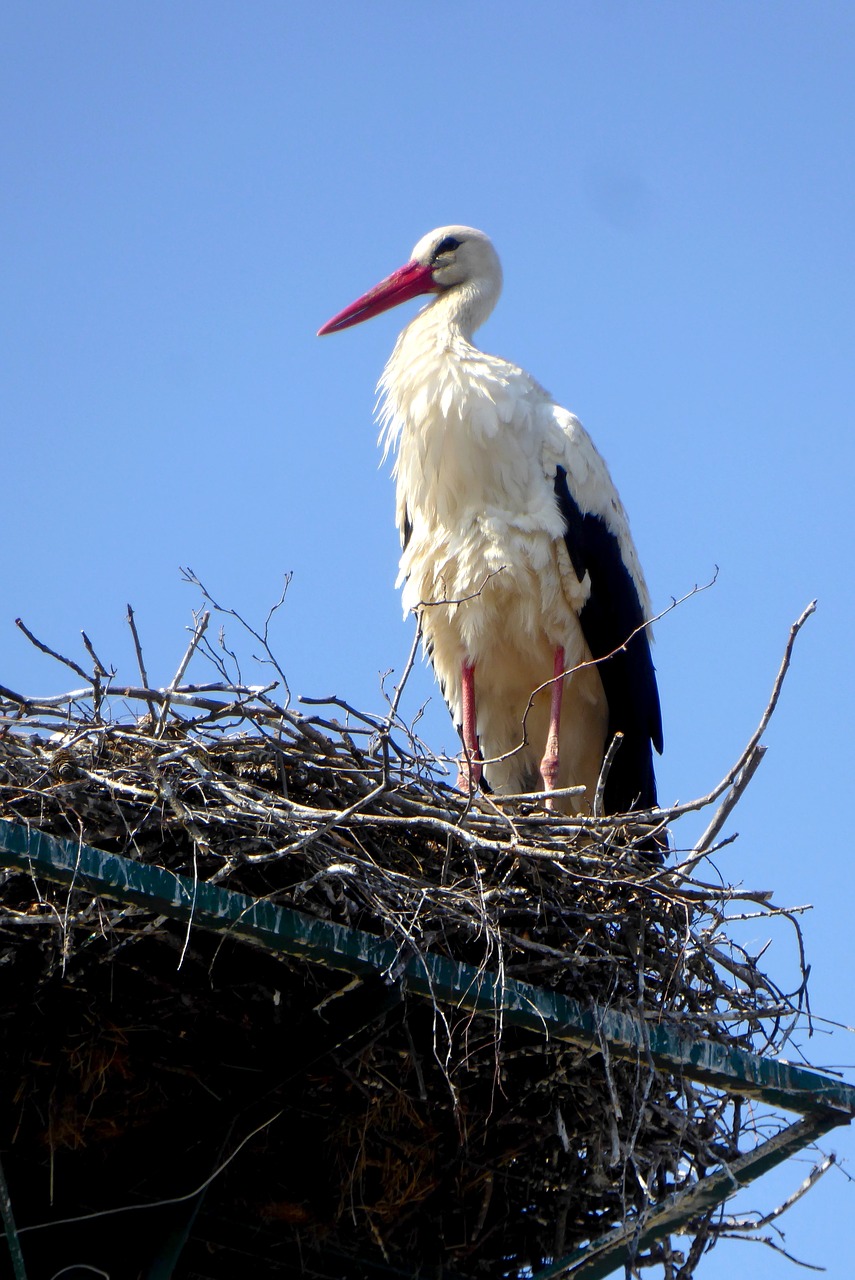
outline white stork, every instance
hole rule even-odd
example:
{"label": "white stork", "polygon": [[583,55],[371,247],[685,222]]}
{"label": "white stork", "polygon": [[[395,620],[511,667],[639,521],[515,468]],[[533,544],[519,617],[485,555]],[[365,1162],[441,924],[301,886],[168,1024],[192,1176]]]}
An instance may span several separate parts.
{"label": "white stork", "polygon": [[651,746],[663,750],[660,706],[649,644],[649,598],[623,506],[601,456],[577,418],[561,407],[524,370],[474,347],[472,336],[494,309],[503,282],[500,261],[488,236],[467,226],[447,226],[428,233],[415,245],[410,261],[321,327],[320,335],[344,329],[418,295],[435,295],[401,333],[383,374],[381,424],[386,453],[396,446],[397,518],[403,549],[400,566],[404,611],[420,614],[425,646],[465,747],[462,778],[472,787],[484,777],[492,790],[507,793],[585,785],[585,797],[573,807],[589,812],[606,750],[616,734],[622,733],[602,797],[607,814],[652,807],[657,803]]}

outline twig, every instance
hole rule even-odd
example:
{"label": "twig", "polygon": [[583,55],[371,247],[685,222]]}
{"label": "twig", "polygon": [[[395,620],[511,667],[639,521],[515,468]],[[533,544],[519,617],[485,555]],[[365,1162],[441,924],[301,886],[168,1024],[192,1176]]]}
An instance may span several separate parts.
{"label": "twig", "polygon": [[614,735],[606,753],[601,767],[596,786],[592,811],[595,818],[603,817],[603,803],[605,790],[612,765],[616,755],[624,739],[624,734],[618,730]]}
{"label": "twig", "polygon": [[89,683],[89,677],[83,668],[72,660],[63,656],[38,639],[23,622],[19,616],[15,620],[15,624],[27,637],[35,647],[71,669],[83,679]]}
{"label": "twig", "polygon": [[95,676],[108,678],[114,673],[107,670],[97,655],[86,632],[81,629],[81,636],[86,649],[93,661],[94,667]]}
{"label": "twig", "polygon": [[170,699],[178,687],[190,661],[200,642],[208,625],[210,614],[207,610],[196,620],[193,635],[171,683],[166,690],[166,695],[162,704],[158,722],[158,734],[162,733],[165,726],[170,704]]}
{"label": "twig", "polygon": [[259,632],[249,624],[243,616],[234,609],[223,606],[216,601],[194,571],[188,567],[182,567],[181,571],[185,581],[197,587],[208,602],[217,612],[233,617],[241,626],[261,644],[266,654],[266,658],[256,660],[272,665],[279,677],[285,692],[285,708],[289,705],[291,696],[288,681],[270,646],[269,639],[269,627],[274,616],[284,603],[292,576],[289,572],[285,575],[284,584],[280,597],[269,610],[266,618],[263,632]]}
{"label": "twig", "polygon": [[497,763],[512,757],[527,745],[527,722],[537,696],[557,682],[592,667],[595,668],[621,653],[626,652],[628,646],[635,636],[650,630],[652,626],[688,600],[714,586],[718,576],[718,566],[713,577],[703,585],[696,585],[681,597],[675,599],[659,613],[644,621],[632,630],[622,642],[609,652],[595,658],[584,660],[554,675],[535,688],[530,695],[521,721],[521,741],[500,756],[490,758],[486,763]]}
{"label": "twig", "polygon": [[764,745],[757,743],[733,781],[731,788],[720,805],[709,825],[695,846],[691,856],[673,870],[674,875],[688,874],[701,859],[706,856],[728,817],[735,807],[760,764],[767,750]]}
{"label": "twig", "polygon": [[769,700],[758,725],[740,756],[736,762],[716,787],[706,795],[686,804],[674,806],[670,811],[662,811],[661,815],[674,817],[705,808],[716,800],[731,786],[750,758],[763,735],[776,708],[787,672],[789,668],[795,640],[806,621],[816,610],[816,599],[805,608],[800,616],[791,626],[783,658],[773,686]]}
{"label": "twig", "polygon": [[[145,664],[140,640],[135,620],[135,615],[132,606],[128,602],[127,607],[127,621],[130,628],[134,644],[138,667],[143,687],[147,689],[149,684],[149,680]],[[147,703],[152,721],[156,721],[157,715],[154,703],[151,699],[147,698]]]}
{"label": "twig", "polygon": [[802,1268],[818,1272],[824,1272],[826,1268],[820,1265],[810,1263],[796,1257],[769,1236],[763,1237],[752,1237],[739,1232],[733,1232],[714,1229],[713,1233],[717,1239],[735,1238],[747,1243],[754,1243],[764,1245],[770,1248],[775,1252],[780,1254],[789,1261]]}
{"label": "twig", "polygon": [[81,636],[85,647],[93,662],[92,684],[93,688],[93,714],[95,719],[99,720],[101,716],[101,709],[104,692],[102,684],[102,677],[109,679],[114,672],[108,672],[98,657],[85,631],[81,631]]}
{"label": "twig", "polygon": [[66,1218],[53,1220],[18,1228],[18,1235],[37,1230],[45,1230],[53,1227],[79,1223],[123,1213],[159,1208],[192,1200],[208,1187],[228,1166],[251,1139],[268,1127],[284,1113],[279,1110],[245,1136],[226,1159],[197,1187],[190,1191],[181,1195],[156,1201],[141,1203],[134,1203]]}
{"label": "twig", "polygon": [[499,567],[486,573],[480,585],[467,595],[456,597],[444,597],[434,600],[420,600],[414,607],[413,612],[423,609],[444,606],[454,607],[480,597],[490,580],[508,569],[506,564]]}
{"label": "twig", "polygon": [[401,677],[395,689],[394,695],[391,701],[386,722],[390,730],[397,716],[399,704],[405,687],[415,663],[422,634],[422,618],[418,616],[415,633],[408,657]]}

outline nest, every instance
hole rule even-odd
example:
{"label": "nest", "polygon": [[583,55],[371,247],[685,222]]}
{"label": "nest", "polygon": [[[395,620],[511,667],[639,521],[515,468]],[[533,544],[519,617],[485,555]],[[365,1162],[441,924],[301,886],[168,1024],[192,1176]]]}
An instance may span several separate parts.
{"label": "nest", "polygon": [[[180,1274],[217,1277],[238,1274],[251,1255],[254,1275],[527,1276],[738,1155],[775,1127],[768,1114],[639,1061],[614,1062],[603,1043],[581,1048],[399,992],[389,975],[361,981],[160,918],[153,912],[6,872],[0,918],[0,960],[16,998],[3,1006],[3,1157],[20,1225],[75,1218],[64,1230],[116,1279],[127,1228],[127,1216],[101,1218],[96,1247],[82,1216],[146,1203],[146,1240],[165,1239],[194,1204]],[[693,804],[623,820],[549,813],[538,798],[462,797],[398,711],[399,688],[383,716],[364,715],[336,699],[297,712],[266,687],[226,679],[191,685],[178,678],[166,689],[118,686],[98,661],[86,689],[44,700],[0,690],[0,816],[396,941],[402,957],[429,951],[742,1050],[778,1054],[805,1015],[805,966],[796,914],[775,908],[768,895],[703,878],[724,817],[753,769],[761,730],[719,789]],[[802,981],[787,994],[734,939],[734,921],[760,914],[791,924]],[[707,1216],[682,1240],[636,1256],[633,1265],[685,1280],[726,1224]],[[662,862],[648,854],[650,835],[722,796],[726,799],[693,854]],[[23,1239],[36,1255],[48,1230]]]}

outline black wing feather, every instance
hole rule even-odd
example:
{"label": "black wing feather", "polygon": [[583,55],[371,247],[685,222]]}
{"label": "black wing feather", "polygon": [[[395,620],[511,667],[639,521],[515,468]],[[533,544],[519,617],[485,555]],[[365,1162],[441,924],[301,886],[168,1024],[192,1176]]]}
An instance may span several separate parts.
{"label": "black wing feather", "polygon": [[651,748],[661,753],[663,744],[660,702],[647,631],[639,629],[645,621],[638,592],[620,551],[618,540],[599,516],[582,512],[569,487],[565,467],[557,466],[554,486],[556,498],[565,526],[565,541],[575,572],[581,581],[587,571],[591,584],[590,595],[578,618],[593,659],[603,659],[597,664],[608,707],[608,742],[619,730],[625,737],[614,759],[605,787],[604,808],[608,814],[653,807],[658,803]]}

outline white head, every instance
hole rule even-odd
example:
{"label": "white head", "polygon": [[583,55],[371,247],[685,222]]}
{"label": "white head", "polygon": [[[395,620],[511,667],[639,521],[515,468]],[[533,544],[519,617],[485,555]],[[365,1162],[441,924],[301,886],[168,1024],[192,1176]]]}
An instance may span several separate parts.
{"label": "white head", "polygon": [[489,237],[479,230],[464,226],[448,226],[431,231],[415,245],[410,260],[430,266],[435,288],[444,289],[460,284],[480,283],[493,290],[497,299],[502,286],[502,270],[498,256]]}
{"label": "white head", "polygon": [[450,313],[466,320],[466,328],[472,331],[485,320],[492,310],[501,291],[502,273],[500,262],[490,239],[481,231],[465,226],[452,225],[436,229],[420,239],[407,263],[334,317],[318,331],[322,335],[357,324],[410,298],[429,293],[447,296]]}

